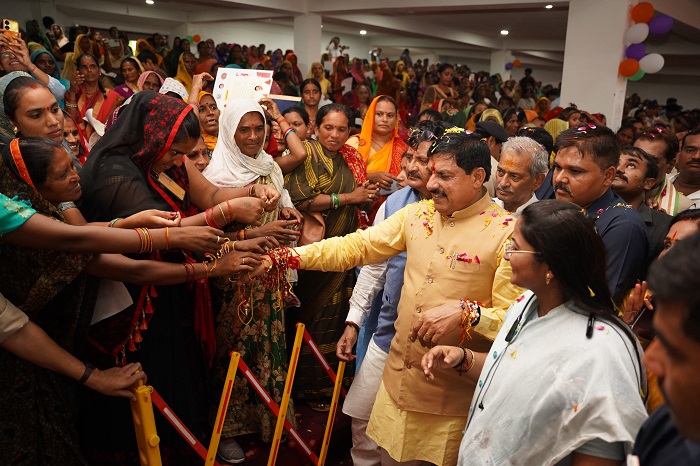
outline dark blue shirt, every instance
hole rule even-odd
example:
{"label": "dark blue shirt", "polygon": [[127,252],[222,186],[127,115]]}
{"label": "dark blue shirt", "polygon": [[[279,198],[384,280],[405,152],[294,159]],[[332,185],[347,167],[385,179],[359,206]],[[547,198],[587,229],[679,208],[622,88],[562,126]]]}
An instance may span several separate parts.
{"label": "dark blue shirt", "polygon": [[652,414],[643,425],[637,436],[632,454],[637,455],[642,466],[695,466],[700,465],[700,444],[691,441],[682,436],[676,429],[667,406],[663,405]]}
{"label": "dark blue shirt", "polygon": [[586,208],[588,215],[595,220],[598,232],[606,247],[607,253],[607,282],[614,299],[619,301],[641,275],[648,249],[648,241],[645,225],[638,211],[626,204],[623,199],[608,189],[603,195]]}
{"label": "dark blue shirt", "polygon": [[550,169],[547,174],[542,184],[535,192],[535,194],[538,200],[555,199],[555,195],[553,187],[553,176],[554,170]]}

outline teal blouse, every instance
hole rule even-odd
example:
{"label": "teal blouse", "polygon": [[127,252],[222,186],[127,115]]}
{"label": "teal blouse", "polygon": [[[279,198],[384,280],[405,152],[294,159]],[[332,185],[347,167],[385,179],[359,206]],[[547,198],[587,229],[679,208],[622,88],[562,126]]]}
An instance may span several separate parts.
{"label": "teal blouse", "polygon": [[15,199],[11,199],[0,193],[0,236],[11,232],[22,226],[36,211],[30,207],[27,203]]}

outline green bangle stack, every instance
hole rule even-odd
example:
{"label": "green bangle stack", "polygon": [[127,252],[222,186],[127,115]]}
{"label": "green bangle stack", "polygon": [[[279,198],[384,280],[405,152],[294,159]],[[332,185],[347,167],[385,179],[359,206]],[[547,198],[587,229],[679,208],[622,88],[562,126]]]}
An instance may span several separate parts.
{"label": "green bangle stack", "polygon": [[331,195],[330,193],[331,204],[331,208],[333,209],[337,209],[340,207],[340,203],[339,196],[337,193],[332,193]]}

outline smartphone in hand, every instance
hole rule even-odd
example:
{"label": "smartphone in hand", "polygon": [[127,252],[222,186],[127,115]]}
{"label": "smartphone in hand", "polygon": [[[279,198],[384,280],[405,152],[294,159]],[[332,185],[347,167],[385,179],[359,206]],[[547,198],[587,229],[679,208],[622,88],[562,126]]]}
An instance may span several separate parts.
{"label": "smartphone in hand", "polygon": [[20,38],[19,30],[19,26],[18,22],[13,20],[7,19],[2,20],[3,33],[12,39],[16,40]]}

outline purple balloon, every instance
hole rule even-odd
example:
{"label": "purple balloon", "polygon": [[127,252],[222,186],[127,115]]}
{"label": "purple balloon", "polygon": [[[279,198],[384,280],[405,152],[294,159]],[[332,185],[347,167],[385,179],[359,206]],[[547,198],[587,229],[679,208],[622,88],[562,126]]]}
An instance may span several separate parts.
{"label": "purple balloon", "polygon": [[673,24],[673,20],[669,15],[660,14],[651,19],[648,24],[650,33],[656,35],[663,35],[671,31]]}
{"label": "purple balloon", "polygon": [[513,64],[510,62],[508,63],[506,63],[505,68],[507,70],[511,70],[513,68]]}
{"label": "purple balloon", "polygon": [[640,60],[646,55],[646,48],[644,44],[638,43],[640,44],[632,44],[627,47],[626,52],[626,57],[631,59]]}

